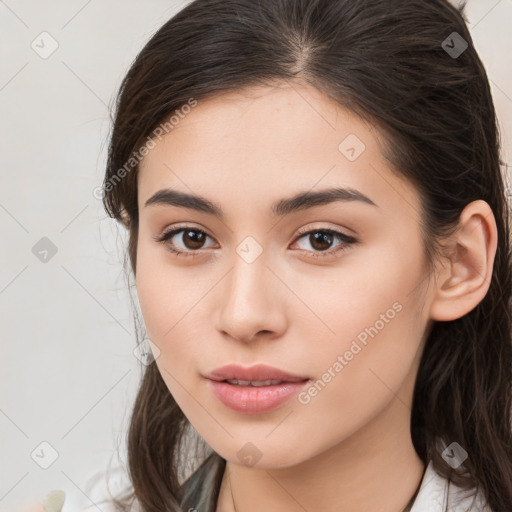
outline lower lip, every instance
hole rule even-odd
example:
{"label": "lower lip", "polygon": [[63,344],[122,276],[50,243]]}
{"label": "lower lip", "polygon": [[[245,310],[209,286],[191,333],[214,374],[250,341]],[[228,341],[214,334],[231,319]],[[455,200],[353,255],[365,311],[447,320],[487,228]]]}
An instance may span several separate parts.
{"label": "lower lip", "polygon": [[273,410],[285,402],[298,393],[307,384],[308,380],[296,382],[285,382],[276,385],[262,386],[239,386],[225,382],[215,381],[209,379],[209,383],[215,396],[226,406],[237,412],[252,414],[264,413]]}

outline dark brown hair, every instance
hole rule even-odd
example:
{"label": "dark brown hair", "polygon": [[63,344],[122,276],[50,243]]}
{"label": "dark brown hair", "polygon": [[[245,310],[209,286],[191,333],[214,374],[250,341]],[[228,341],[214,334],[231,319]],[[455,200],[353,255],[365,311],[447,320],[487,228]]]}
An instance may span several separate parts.
{"label": "dark brown hair", "polygon": [[[137,185],[137,159],[132,156],[154,136],[154,130],[192,100],[201,101],[223,92],[284,81],[308,83],[379,128],[385,139],[385,155],[394,168],[421,192],[423,245],[430,262],[442,249],[442,240],[457,228],[460,213],[468,203],[481,198],[490,205],[496,220],[499,241],[488,294],[471,312],[452,322],[435,322],[427,339],[415,385],[410,431],[416,451],[425,464],[432,460],[436,472],[466,488],[480,487],[494,512],[512,509],[512,356],[510,216],[501,169],[499,131],[487,75],[466,25],[463,5],[456,7],[444,0],[194,0],[162,26],[139,53],[123,81],[118,95],[103,188],[105,209],[109,215],[129,228],[128,256],[135,275],[138,228]],[[214,512],[225,461],[194,436],[194,430],[169,392],[155,363],[146,366],[133,408],[128,435],[128,462],[132,490],[116,503],[126,510],[134,500],[143,512],[186,510],[190,507]],[[457,441],[469,454],[460,471],[452,469],[440,455],[439,438],[447,445]],[[185,478],[184,462],[196,456],[197,463]],[[196,439],[198,449],[194,450],[188,439]]]}

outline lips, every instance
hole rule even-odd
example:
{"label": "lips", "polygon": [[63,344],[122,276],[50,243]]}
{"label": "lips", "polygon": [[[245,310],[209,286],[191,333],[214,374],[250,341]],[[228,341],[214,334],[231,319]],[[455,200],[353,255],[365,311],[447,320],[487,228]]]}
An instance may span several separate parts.
{"label": "lips", "polygon": [[218,368],[209,373],[206,377],[215,381],[238,381],[238,385],[249,385],[253,383],[264,385],[269,385],[268,380],[273,384],[287,382],[297,382],[309,380],[309,377],[292,374],[280,369],[262,364],[258,364],[247,368],[237,365],[229,365]]}
{"label": "lips", "polygon": [[296,375],[274,367],[259,364],[248,368],[235,365],[228,365],[214,370],[207,375],[208,384],[214,396],[227,407],[239,413],[252,414],[260,414],[270,412],[287,402],[307,385],[309,377]]}

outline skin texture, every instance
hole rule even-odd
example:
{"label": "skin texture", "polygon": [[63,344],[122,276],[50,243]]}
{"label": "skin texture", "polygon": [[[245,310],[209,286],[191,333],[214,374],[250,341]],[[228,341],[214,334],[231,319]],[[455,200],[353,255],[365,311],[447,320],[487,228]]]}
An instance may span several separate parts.
{"label": "skin texture", "polygon": [[[378,130],[308,85],[281,83],[271,87],[254,87],[200,102],[143,159],[137,181],[140,218],[136,276],[137,291],[149,338],[161,352],[155,354],[159,371],[181,409],[204,440],[227,461],[217,512],[330,511],[398,512],[405,507],[420,481],[424,467],[413,447],[409,429],[413,388],[423,347],[433,321],[456,319],[476,307],[488,290],[496,246],[496,227],[490,207],[483,200],[469,204],[461,216],[461,228],[447,244],[447,257],[439,261],[433,274],[428,269],[420,232],[420,197],[414,187],[395,173],[381,151],[382,138]],[[227,408],[213,396],[203,375],[230,362],[249,367],[260,362],[318,381],[348,349],[356,338],[373,325],[378,330],[314,397],[304,404],[295,397],[271,412],[249,416]],[[355,201],[332,203],[278,217],[271,215],[270,204],[303,191],[316,191],[333,186],[356,189],[370,198],[377,206]],[[145,205],[146,200],[163,187],[204,196],[222,207],[226,218],[168,205]],[[193,258],[174,255],[153,237],[182,224],[207,234],[203,244],[192,244],[182,231],[167,242],[184,251],[199,253]],[[298,229],[317,230],[334,229],[357,240],[350,245],[335,237],[323,252],[309,235],[298,235]],[[341,142],[354,133],[366,148],[353,162],[338,148]],[[237,253],[237,247],[249,236],[255,239],[263,252],[250,264]],[[243,465],[238,451],[261,455],[255,465]],[[342,244],[345,250],[332,254]]]}

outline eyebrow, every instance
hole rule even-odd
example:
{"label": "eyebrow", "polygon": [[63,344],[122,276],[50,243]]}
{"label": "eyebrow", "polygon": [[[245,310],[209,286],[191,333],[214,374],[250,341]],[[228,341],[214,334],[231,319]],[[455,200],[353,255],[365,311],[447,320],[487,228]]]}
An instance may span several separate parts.
{"label": "eyebrow", "polygon": [[[278,201],[271,206],[271,210],[274,216],[284,216],[290,213],[336,202],[345,202],[356,201],[373,206],[378,207],[372,200],[357,190],[349,188],[331,188],[318,191],[309,191],[301,192],[289,198],[285,198]],[[225,218],[221,206],[201,196],[195,195],[171,189],[161,189],[154,194],[146,201],[144,206],[155,205],[167,205],[181,207],[191,209],[213,215],[221,219]]]}

